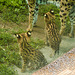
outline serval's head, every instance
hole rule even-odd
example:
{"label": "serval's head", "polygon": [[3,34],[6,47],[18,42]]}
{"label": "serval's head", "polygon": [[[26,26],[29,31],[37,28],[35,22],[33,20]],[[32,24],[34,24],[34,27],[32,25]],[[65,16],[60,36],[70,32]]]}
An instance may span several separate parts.
{"label": "serval's head", "polygon": [[25,42],[29,42],[30,40],[31,35],[31,31],[27,31],[26,33],[16,34],[15,35],[17,38],[18,43],[22,43],[24,41]]}

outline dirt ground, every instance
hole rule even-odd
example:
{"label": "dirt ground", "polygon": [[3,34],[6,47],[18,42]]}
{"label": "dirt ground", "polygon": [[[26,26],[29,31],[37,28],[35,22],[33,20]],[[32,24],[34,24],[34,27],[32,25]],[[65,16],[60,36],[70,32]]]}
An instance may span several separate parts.
{"label": "dirt ground", "polygon": [[[75,38],[70,38],[67,36],[63,36],[62,39],[62,41],[60,45],[60,51],[59,55],[57,55],[53,57],[50,58],[51,53],[52,51],[50,47],[45,46],[44,48],[40,49],[40,50],[44,55],[48,63],[52,62],[53,60],[57,59],[57,57],[61,56],[66,52],[67,52],[73,48],[75,48]],[[36,27],[33,28],[32,37],[33,38],[35,39],[38,38],[45,41],[45,30],[44,32],[45,25],[44,21],[43,16],[39,16],[39,18],[36,24]],[[1,23],[0,26],[0,27],[4,28],[9,29],[12,31],[14,28],[14,31],[17,31],[19,28],[26,31],[26,30],[28,26],[28,22],[25,23],[21,25],[16,25],[15,23],[13,24],[14,23],[9,24],[9,22],[5,22],[5,24],[1,22],[0,23]],[[20,72],[20,68],[19,68],[15,66],[14,65],[15,70],[19,71],[18,72],[18,75],[30,75],[34,72],[36,71],[22,73]]]}

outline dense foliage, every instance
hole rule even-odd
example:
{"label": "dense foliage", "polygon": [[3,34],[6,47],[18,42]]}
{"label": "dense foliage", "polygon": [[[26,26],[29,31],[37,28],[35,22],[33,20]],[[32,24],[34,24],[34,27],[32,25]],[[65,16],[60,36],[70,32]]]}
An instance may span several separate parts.
{"label": "dense foliage", "polygon": [[60,10],[58,9],[60,8],[56,8],[58,7],[52,4],[48,4],[46,5],[40,5],[39,8],[39,13],[40,15],[44,15],[45,13],[51,11],[49,10],[53,9],[55,14],[58,14]]}
{"label": "dense foliage", "polygon": [[0,64],[0,75],[18,75],[17,72],[14,71],[13,67],[10,68],[8,65],[4,64]]}
{"label": "dense foliage", "polygon": [[10,21],[10,20],[17,23],[18,25],[21,21],[22,22],[26,21],[27,17],[26,16],[28,13],[28,7],[25,0],[0,0],[0,11],[1,15],[0,16],[4,19],[8,21]]}
{"label": "dense foliage", "polygon": [[[21,59],[18,53],[18,47],[16,43],[18,41],[13,37],[14,36],[7,32],[9,31],[6,29],[0,29],[0,75],[16,75],[14,70],[12,66],[13,65],[17,65],[15,66],[21,67]],[[13,44],[15,45],[12,45]]]}

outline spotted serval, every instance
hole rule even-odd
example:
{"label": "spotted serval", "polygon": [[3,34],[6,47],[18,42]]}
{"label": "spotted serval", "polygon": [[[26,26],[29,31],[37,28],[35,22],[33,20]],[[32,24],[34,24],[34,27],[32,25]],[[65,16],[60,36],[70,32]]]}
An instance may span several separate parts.
{"label": "spotted serval", "polygon": [[22,55],[23,62],[21,72],[24,72],[28,69],[26,68],[30,68],[27,70],[31,70],[40,68],[46,65],[47,63],[47,62],[44,56],[39,50],[35,50],[34,47],[33,49],[31,45],[30,47],[30,44],[28,42],[31,35],[31,33],[29,30],[28,32],[19,34],[15,34],[17,38],[18,44],[19,42],[20,52],[21,57]]}
{"label": "spotted serval", "polygon": [[45,25],[46,38],[46,42],[49,47],[49,44],[55,53],[58,52],[59,54],[59,47],[61,40],[61,34],[60,36],[59,31],[55,23],[55,17],[54,12],[51,8],[50,12],[48,12],[44,15]]}

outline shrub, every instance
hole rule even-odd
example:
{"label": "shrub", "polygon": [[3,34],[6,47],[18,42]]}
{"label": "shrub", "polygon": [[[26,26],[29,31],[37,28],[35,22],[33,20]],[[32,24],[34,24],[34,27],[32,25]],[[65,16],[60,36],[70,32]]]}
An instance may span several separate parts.
{"label": "shrub", "polygon": [[19,67],[21,67],[21,58],[19,54],[17,53],[19,52],[8,50],[10,49],[4,49],[0,48],[0,63],[6,63],[10,65],[11,64],[13,64]]}
{"label": "shrub", "polygon": [[0,75],[18,75],[17,72],[15,72],[12,66],[9,66],[5,64],[0,64]]}
{"label": "shrub", "polygon": [[55,14],[58,13],[59,13],[59,7],[58,9],[55,5],[51,4],[47,4],[49,5],[40,5],[39,8],[39,13],[40,15],[44,15],[46,13],[50,11],[50,9],[53,9]]}
{"label": "shrub", "polygon": [[0,45],[7,45],[13,41],[13,39],[12,35],[6,32],[2,32],[4,33],[0,33]]}
{"label": "shrub", "polygon": [[33,48],[37,49],[41,48],[45,45],[43,40],[37,39],[34,40],[32,37],[31,40],[30,44]]}
{"label": "shrub", "polygon": [[[0,62],[3,63],[14,64],[19,67],[21,67],[21,59],[19,54],[18,53],[19,51],[16,38],[13,37],[13,35],[6,31],[9,31],[6,29],[0,29]],[[13,45],[13,43],[14,43],[14,44]]]}
{"label": "shrub", "polygon": [[28,7],[25,0],[0,0],[0,11],[1,15],[0,15],[3,19],[8,21],[12,21],[18,24],[21,22],[25,22],[27,19],[26,14],[27,16],[28,11]]}

